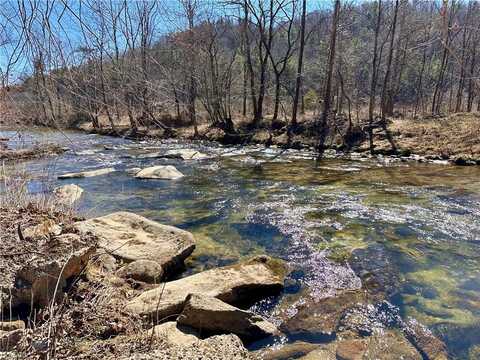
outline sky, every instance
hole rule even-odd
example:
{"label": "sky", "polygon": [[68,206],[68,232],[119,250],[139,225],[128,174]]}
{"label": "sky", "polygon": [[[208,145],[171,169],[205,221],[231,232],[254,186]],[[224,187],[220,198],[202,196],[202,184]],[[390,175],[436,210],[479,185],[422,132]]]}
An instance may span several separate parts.
{"label": "sky", "polygon": [[[85,44],[85,36],[88,42],[98,40],[100,15],[87,16],[87,6],[90,0],[32,0],[25,3],[25,10],[28,15],[33,12],[36,16],[32,26],[38,34],[43,34],[45,29],[42,19],[45,10],[50,10],[50,25],[55,39],[53,51],[56,55],[56,59],[52,59],[52,64],[57,65],[63,62],[74,63],[80,55],[77,50],[79,46]],[[16,83],[23,74],[30,74],[32,70],[31,63],[27,60],[32,58],[31,47],[18,45],[18,40],[21,36],[22,28],[17,6],[22,0],[0,0],[0,78],[5,77],[6,72],[9,71],[8,83]],[[163,0],[158,10],[158,17],[155,22],[155,33],[157,39],[167,32],[180,30],[186,26],[185,19],[178,16],[181,12],[178,0]],[[333,0],[307,0],[308,12],[321,8],[331,7]],[[100,3],[107,8],[111,3],[114,7],[123,5],[122,0],[106,0]],[[133,9],[142,2],[133,0],[128,0],[128,6]],[[81,27],[78,14],[83,14],[85,26]],[[38,5],[38,9],[33,11],[28,6],[32,3]],[[224,1],[210,1],[217,7]],[[120,40],[120,46],[126,47],[126,41]],[[14,65],[6,66],[13,61]],[[6,39],[11,41],[5,45]]]}

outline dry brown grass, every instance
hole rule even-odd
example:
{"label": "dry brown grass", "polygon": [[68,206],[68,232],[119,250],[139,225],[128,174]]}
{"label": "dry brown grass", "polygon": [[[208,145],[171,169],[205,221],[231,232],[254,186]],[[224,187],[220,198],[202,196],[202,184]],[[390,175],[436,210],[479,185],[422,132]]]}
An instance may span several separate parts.
{"label": "dry brown grass", "polygon": [[411,119],[395,119],[390,127],[394,135],[398,146],[403,149],[408,149],[417,154],[424,155],[462,156],[480,159],[480,113],[458,113],[440,118],[431,118],[415,120]]}

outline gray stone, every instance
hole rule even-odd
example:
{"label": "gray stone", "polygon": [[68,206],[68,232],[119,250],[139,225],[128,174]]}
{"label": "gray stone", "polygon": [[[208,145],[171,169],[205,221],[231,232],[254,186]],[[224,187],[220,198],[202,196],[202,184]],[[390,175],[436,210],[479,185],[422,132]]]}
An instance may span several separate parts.
{"label": "gray stone", "polygon": [[105,169],[100,169],[88,171],[72,173],[68,173],[58,176],[58,179],[82,178],[98,176],[107,174],[115,171],[115,169],[113,168],[103,168]]}
{"label": "gray stone", "polygon": [[274,335],[278,332],[277,328],[271,323],[267,321],[260,316],[247,311],[242,310],[226,303],[216,298],[197,294],[192,294],[187,297],[185,305],[183,310],[177,321],[181,324],[189,326],[199,330],[219,334],[223,333],[226,334],[233,333],[244,339],[251,340],[257,339]]}
{"label": "gray stone", "polygon": [[56,188],[53,192],[56,199],[58,201],[65,205],[70,206],[80,199],[84,190],[80,187],[74,184],[69,184]]}
{"label": "gray stone", "polygon": [[97,236],[101,247],[114,256],[128,262],[140,260],[150,260],[156,262],[167,272],[174,270],[183,264],[184,259],[190,255],[195,247],[195,239],[191,233],[171,226],[164,225],[135,214],[126,212],[118,212],[80,222],[73,225],[82,233],[90,232]]}
{"label": "gray stone", "polygon": [[146,168],[142,170],[135,174],[135,178],[146,179],[156,179],[171,180],[175,180],[180,178],[184,176],[181,172],[179,172],[174,166],[168,165],[166,166],[155,166]]}
{"label": "gray stone", "polygon": [[270,258],[266,256],[260,256],[243,263],[213,269],[174,281],[168,282],[163,286],[147,291],[132,300],[127,304],[126,309],[139,315],[151,317],[153,320],[180,313],[189,294],[199,294],[217,298],[230,304],[245,301],[253,301],[267,295],[278,292],[282,289],[286,271],[285,265],[282,261]]}
{"label": "gray stone", "polygon": [[124,278],[130,278],[135,280],[144,282],[149,283],[158,283],[162,280],[163,274],[163,270],[161,265],[155,261],[142,259],[134,261],[124,266],[117,271],[117,276]]}

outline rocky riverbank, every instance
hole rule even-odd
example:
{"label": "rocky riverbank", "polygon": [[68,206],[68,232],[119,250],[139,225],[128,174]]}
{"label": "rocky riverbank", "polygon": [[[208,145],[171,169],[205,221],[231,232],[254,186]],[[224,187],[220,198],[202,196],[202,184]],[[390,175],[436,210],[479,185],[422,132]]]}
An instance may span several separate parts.
{"label": "rocky riverbank", "polygon": [[[227,266],[214,268],[181,278],[184,262],[195,250],[196,240],[192,233],[170,226],[163,225],[132,213],[119,212],[87,220],[63,217],[59,214],[46,213],[35,207],[26,207],[13,212],[9,209],[2,209],[1,232],[8,235],[10,241],[2,242],[0,254],[2,273],[1,286],[0,359],[11,357],[37,359],[53,356],[76,359],[233,359],[398,359],[447,359],[444,345],[425,328],[411,320],[404,321],[393,306],[365,288],[342,292],[333,297],[322,298],[315,294],[306,295],[302,303],[291,304],[286,296],[278,304],[270,320],[247,309],[259,300],[278,297],[282,291],[289,269],[283,261],[266,256],[258,256]],[[67,185],[54,191],[55,196],[64,195],[65,204],[72,204],[81,194],[80,190]],[[294,335],[304,333],[316,334],[312,342],[301,341],[281,345],[284,334]],[[247,351],[249,345],[265,337],[271,345],[257,351]]]}

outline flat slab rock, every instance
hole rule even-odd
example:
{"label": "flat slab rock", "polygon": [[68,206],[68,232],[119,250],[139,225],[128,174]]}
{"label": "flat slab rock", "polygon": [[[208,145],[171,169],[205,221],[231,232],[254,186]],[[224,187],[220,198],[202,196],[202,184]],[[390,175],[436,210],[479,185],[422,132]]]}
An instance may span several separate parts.
{"label": "flat slab rock", "polygon": [[278,332],[276,326],[262,318],[262,317],[251,312],[243,310],[228,304],[216,298],[196,294],[192,294],[187,297],[186,303],[182,312],[177,321],[180,324],[192,327],[201,331],[205,331],[220,334],[226,334],[233,333],[246,340],[254,340],[271,336]]}
{"label": "flat slab rock", "polygon": [[166,166],[155,166],[146,168],[136,173],[135,176],[136,178],[145,179],[154,179],[171,180],[175,180],[185,176],[173,166],[168,165]]}
{"label": "flat slab rock", "polygon": [[103,175],[114,172],[116,170],[113,168],[103,168],[105,169],[100,169],[88,171],[81,172],[69,173],[63,174],[58,176],[58,179],[82,178],[98,176]]}
{"label": "flat slab rock", "polygon": [[126,306],[127,310],[140,315],[150,317],[154,320],[162,319],[167,316],[180,313],[184,306],[188,294],[199,294],[217,298],[227,303],[232,304],[257,300],[265,296],[278,292],[282,289],[286,273],[286,268],[283,261],[264,256],[259,256],[246,262],[224,267],[213,269],[174,281],[168,282],[163,286],[147,291],[130,301]]}
{"label": "flat slab rock", "polygon": [[97,236],[99,241],[99,246],[105,249],[115,257],[120,258],[127,262],[132,262],[140,260],[150,260],[159,264],[167,272],[173,270],[183,264],[183,260],[191,254],[195,247],[195,239],[191,233],[171,226],[163,225],[159,223],[145,218],[139,215],[127,212],[118,212],[80,222],[73,225],[82,233],[90,232]]}

